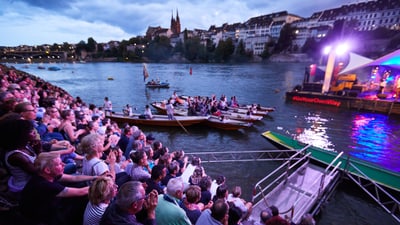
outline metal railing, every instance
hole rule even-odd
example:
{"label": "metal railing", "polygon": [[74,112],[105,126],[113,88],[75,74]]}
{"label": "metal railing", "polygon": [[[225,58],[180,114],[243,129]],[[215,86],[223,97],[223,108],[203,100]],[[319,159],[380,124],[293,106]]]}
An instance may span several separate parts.
{"label": "metal railing", "polygon": [[[253,193],[252,202],[256,202],[256,201],[262,194],[262,198],[265,199],[265,197],[264,193],[272,187],[277,185],[275,184],[284,178],[286,182],[287,180],[289,171],[296,166],[303,160],[308,160],[304,163],[308,163],[309,157],[312,153],[308,153],[300,158],[296,158],[300,155],[304,154],[305,150],[310,146],[308,144],[307,146],[300,150],[299,150],[293,155],[284,163],[269,174],[263,178],[254,185],[254,189]],[[266,186],[264,188],[260,185],[282,170],[284,167],[285,171]],[[293,161],[294,160],[298,160],[293,164],[291,166],[291,161]],[[270,204],[266,203],[267,207]],[[258,188],[259,192],[257,193],[256,194]]]}
{"label": "metal railing", "polygon": [[[387,212],[397,221],[400,222],[400,201],[397,199],[372,179],[370,178],[352,163],[350,161],[348,164],[349,168],[353,168],[364,177],[355,175],[351,173],[346,173],[347,177],[348,177],[363,190],[374,200]],[[367,188],[372,187],[372,191]]]}
{"label": "metal railing", "polygon": [[[294,150],[247,150],[245,151],[235,151],[213,152],[187,152],[186,155],[189,156],[196,156],[201,158],[202,163],[210,163],[233,162],[240,162],[263,161],[285,161],[292,157],[298,151]],[[300,158],[298,153],[295,158],[296,159]]]}
{"label": "metal railing", "polygon": [[[305,153],[309,145],[296,152],[299,152],[295,154],[279,167],[255,184],[254,189],[252,201],[255,202],[262,200],[267,207],[271,205],[267,202],[266,193],[272,192],[281,182],[286,183],[293,168],[297,168],[298,171],[305,169],[308,165],[311,154],[311,152]],[[325,189],[325,182],[326,176],[331,177],[335,177],[338,173],[341,162],[337,162],[340,158],[343,152],[338,154],[324,170],[319,178],[314,180],[309,186],[309,188],[313,187],[318,185],[318,191],[314,193],[309,193],[306,191],[299,190],[300,196],[289,208],[285,209],[280,209],[281,214],[285,214],[291,212],[290,220],[292,219],[296,211],[303,211],[302,209],[306,208],[307,209],[312,207],[315,203],[313,199],[320,199]],[[298,205],[305,197],[313,200],[308,201],[299,208],[296,208]],[[285,168],[283,172],[272,181],[269,181],[274,176]],[[297,159],[298,154],[303,154],[303,157]],[[269,182],[264,188],[262,184],[267,181]],[[297,160],[294,164],[291,162]]]}

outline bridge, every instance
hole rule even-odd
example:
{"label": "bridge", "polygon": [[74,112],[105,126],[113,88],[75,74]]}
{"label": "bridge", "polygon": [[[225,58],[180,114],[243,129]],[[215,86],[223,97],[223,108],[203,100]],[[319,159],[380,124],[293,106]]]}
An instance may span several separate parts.
{"label": "bridge", "polygon": [[63,60],[67,59],[67,52],[65,51],[2,51],[4,52],[0,52],[0,59],[29,59],[27,58],[34,59],[58,59]]}

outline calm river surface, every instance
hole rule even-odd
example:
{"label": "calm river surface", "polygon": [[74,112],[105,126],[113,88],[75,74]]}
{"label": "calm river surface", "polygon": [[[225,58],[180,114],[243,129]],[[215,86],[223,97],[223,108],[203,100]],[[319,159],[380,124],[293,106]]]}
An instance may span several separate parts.
{"label": "calm river surface", "polygon": [[[104,97],[108,96],[113,103],[115,111],[121,111],[123,105],[128,103],[137,108],[137,112],[142,113],[146,104],[168,98],[175,91],[182,95],[219,96],[224,93],[227,97],[236,96],[240,104],[249,103],[259,103],[264,106],[276,107],[276,111],[249,129],[242,131],[229,132],[203,128],[188,128],[189,135],[179,128],[164,128],[140,127],[146,133],[151,133],[172,150],[183,149],[187,152],[212,151],[238,151],[276,149],[267,141],[261,137],[261,133],[268,130],[278,131],[338,152],[343,151],[347,154],[369,161],[396,172],[400,172],[400,117],[338,109],[331,107],[285,102],[285,92],[302,82],[305,63],[280,63],[229,65],[201,64],[147,64],[151,79],[167,80],[171,85],[169,89],[146,89],[143,81],[142,64],[118,63],[87,63],[85,64],[56,64],[62,69],[58,71],[39,70],[36,65],[31,65],[15,64],[14,67],[40,77],[64,89],[74,96],[79,96],[86,102],[102,106]],[[356,187],[341,187],[323,211],[317,224],[396,224],[395,220],[388,214],[362,194],[362,190]],[[209,175],[224,174],[228,179],[228,186],[241,185],[246,191],[243,196],[249,199],[253,185],[278,164],[270,162],[204,164]],[[192,67],[192,75],[188,74]],[[115,80],[107,80],[108,76]],[[50,64],[44,64],[47,68]]]}

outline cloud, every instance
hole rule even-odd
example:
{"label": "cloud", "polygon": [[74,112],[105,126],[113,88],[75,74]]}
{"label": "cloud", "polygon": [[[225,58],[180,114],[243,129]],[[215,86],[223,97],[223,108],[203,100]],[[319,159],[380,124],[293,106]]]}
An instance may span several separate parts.
{"label": "cloud", "polygon": [[165,1],[159,0],[112,0],[108,1],[100,0],[57,0],[53,1],[43,0],[0,0],[1,7],[0,12],[0,25],[3,32],[0,45],[13,46],[21,44],[33,45],[47,43],[60,43],[64,42],[77,43],[82,40],[86,41],[91,36],[98,42],[105,42],[111,40],[126,40],[138,35],[144,35],[149,26],[160,26],[169,29],[171,16],[175,16],[178,9],[182,29],[207,29],[212,25],[220,26],[224,23],[244,22],[253,17],[286,10],[291,13],[306,17],[311,16],[312,12],[316,12],[331,7],[340,7],[340,3],[333,0],[327,0],[316,3],[315,1],[302,1],[300,5],[298,0],[284,0],[276,1],[254,0],[250,1],[230,0],[169,0]]}

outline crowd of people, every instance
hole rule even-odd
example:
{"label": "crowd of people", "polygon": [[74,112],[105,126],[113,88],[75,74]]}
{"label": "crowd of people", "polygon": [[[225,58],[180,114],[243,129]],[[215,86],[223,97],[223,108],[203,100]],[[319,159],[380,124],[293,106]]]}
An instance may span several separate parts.
{"label": "crowd of people", "polygon": [[[99,107],[92,104],[87,104],[78,97],[72,97],[65,91],[29,74],[1,65],[0,70],[0,158],[2,199],[7,200],[9,206],[21,214],[11,223],[28,224],[152,224],[166,225],[171,224],[203,225],[212,224],[235,225],[244,223],[251,213],[253,204],[241,198],[241,186],[232,187],[230,194],[224,175],[213,179],[207,175],[199,157],[188,158],[183,150],[171,151],[151,134],[146,134],[137,126],[126,124],[120,126],[105,116],[112,108],[112,104],[108,97],[104,97],[104,105]],[[264,224],[278,224],[272,222],[277,214],[273,209],[270,217]]]}

